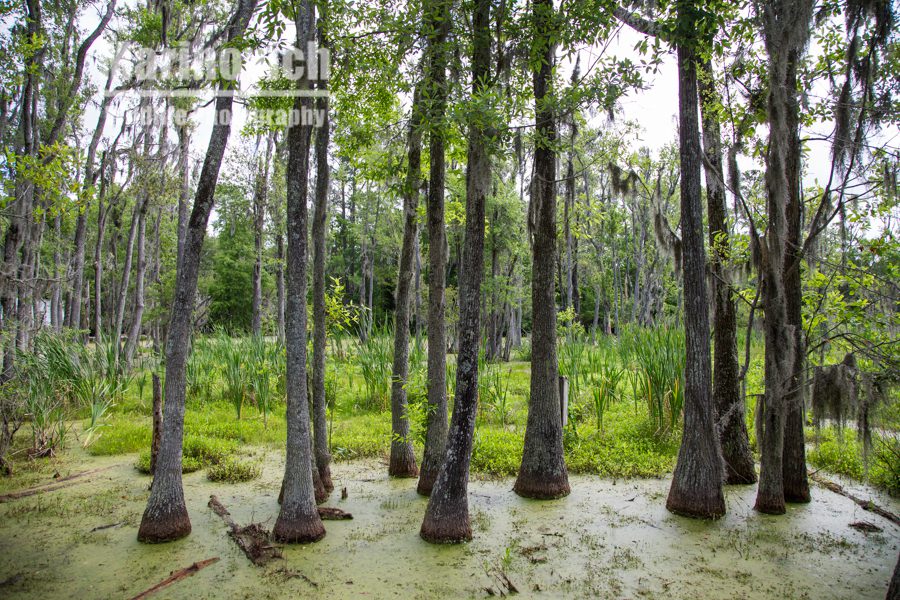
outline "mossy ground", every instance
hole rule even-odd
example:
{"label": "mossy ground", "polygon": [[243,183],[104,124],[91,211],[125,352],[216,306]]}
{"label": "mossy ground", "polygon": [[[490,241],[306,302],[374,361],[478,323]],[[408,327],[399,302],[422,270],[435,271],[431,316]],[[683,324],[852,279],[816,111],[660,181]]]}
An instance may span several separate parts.
{"label": "mossy ground", "polygon": [[[285,549],[285,560],[261,570],[250,566],[226,535],[223,524],[206,506],[210,494],[216,494],[241,524],[260,522],[271,528],[278,511],[276,500],[281,475],[286,431],[282,403],[276,403],[265,414],[247,400],[240,420],[215,383],[202,397],[189,394],[185,426],[185,489],[194,529],[189,539],[161,546],[138,545],[135,533],[147,496],[150,437],[150,398],[132,384],[86,449],[80,421],[71,424],[65,449],[48,459],[25,459],[30,434],[25,428],[16,440],[14,477],[0,479],[0,493],[53,481],[53,477],[105,466],[110,468],[66,489],[0,504],[0,596],[51,597],[55,596],[110,597],[133,595],[195,561],[219,555],[223,561],[166,591],[166,597],[391,596],[480,596],[503,592],[503,572],[523,593],[611,597],[842,597],[853,598],[882,597],[900,545],[900,529],[817,486],[811,505],[790,507],[787,517],[766,517],[752,512],[755,486],[727,489],[728,515],[716,523],[699,523],[672,516],[664,510],[669,478],[677,453],[681,432],[655,428],[644,405],[634,401],[623,381],[600,426],[587,396],[573,399],[564,441],[573,494],[557,502],[526,502],[510,492],[520,460],[527,413],[529,364],[521,361],[502,364],[506,393],[502,400],[481,397],[473,454],[470,508],[475,541],[453,548],[428,546],[417,537],[426,501],[415,494],[415,481],[390,481],[385,474],[391,433],[387,397],[370,398],[358,365],[348,361],[333,365],[329,430],[336,490],[332,501],[357,517],[350,523],[327,523],[328,537],[316,546]],[[851,431],[842,438],[825,429],[808,454],[812,465],[896,492],[891,477],[897,463],[866,469]],[[410,385],[411,436],[420,458],[425,423],[420,380]],[[754,445],[752,394],[762,391],[761,351],[755,345],[748,376],[748,423]],[[855,520],[877,521],[883,533],[864,534],[847,527]],[[895,500],[866,487],[863,492],[894,512],[900,512]],[[894,426],[876,431],[876,439],[893,436]],[[345,503],[337,501],[344,486],[351,496]]]}
{"label": "mossy ground", "polygon": [[[588,475],[573,475],[571,496],[552,502],[527,501],[513,494],[511,478],[473,479],[469,491],[474,541],[458,546],[431,546],[417,536],[427,500],[416,494],[414,480],[390,480],[383,461],[370,459],[340,462],[333,467],[336,489],[329,504],[353,513],[354,521],[326,522],[327,535],[319,544],[284,548],[284,559],[254,568],[229,537],[224,522],[205,505],[212,493],[218,496],[239,525],[257,521],[270,529],[279,510],[276,500],[284,460],[279,452],[256,450],[263,471],[259,479],[239,484],[212,483],[200,472],[184,476],[185,492],[194,530],[188,538],[165,545],[142,545],[136,541],[137,526],[146,500],[148,479],[119,457],[93,457],[76,450],[77,460],[60,469],[112,467],[65,489],[0,504],[0,596],[30,598],[71,597],[131,597],[196,561],[218,556],[221,561],[166,589],[161,598],[485,597],[505,591],[504,576],[526,597],[763,598],[883,598],[900,545],[900,529],[823,488],[813,487],[813,503],[791,507],[784,517],[761,516],[752,510],[754,485],[727,489],[728,515],[717,522],[699,522],[671,515],[664,508],[669,478],[616,481]],[[847,525],[865,519],[883,527],[882,533],[861,533]],[[877,499],[897,511],[889,497]],[[340,489],[348,488],[348,499],[340,500]]]}

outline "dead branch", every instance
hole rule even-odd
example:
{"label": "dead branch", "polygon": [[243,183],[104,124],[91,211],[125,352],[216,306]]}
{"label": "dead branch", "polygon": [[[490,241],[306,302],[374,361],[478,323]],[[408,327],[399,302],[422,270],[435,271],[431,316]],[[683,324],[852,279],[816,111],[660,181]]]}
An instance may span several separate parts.
{"label": "dead branch", "polygon": [[280,548],[271,545],[269,538],[269,532],[260,525],[255,523],[242,527],[236,524],[228,511],[221,503],[216,496],[211,495],[208,505],[216,514],[220,516],[229,528],[229,535],[252,563],[257,566],[263,566],[272,560],[282,558],[282,554]]}
{"label": "dead branch", "polygon": [[52,491],[80,483],[79,479],[113,468],[121,465],[112,465],[106,467],[98,468],[66,476],[58,479],[54,482],[0,495],[0,503],[3,503],[34,495],[41,493]]}
{"label": "dead branch", "polygon": [[193,575],[202,569],[218,561],[220,557],[214,557],[205,560],[196,562],[189,566],[173,573],[167,578],[141,593],[133,597],[131,600],[141,600],[172,584],[185,578]]}
{"label": "dead branch", "polygon": [[835,493],[843,496],[851,500],[865,510],[881,516],[891,522],[895,525],[900,526],[900,517],[889,511],[880,507],[870,500],[864,500],[848,492],[841,486],[820,476],[815,473],[810,473],[809,477],[827,489]]}

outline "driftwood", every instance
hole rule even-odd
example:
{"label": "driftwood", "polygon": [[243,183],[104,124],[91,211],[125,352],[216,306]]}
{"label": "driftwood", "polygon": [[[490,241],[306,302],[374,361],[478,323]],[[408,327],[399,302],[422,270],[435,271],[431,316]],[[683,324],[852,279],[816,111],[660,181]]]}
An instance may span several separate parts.
{"label": "driftwood", "polygon": [[811,473],[809,477],[827,489],[835,493],[843,496],[851,500],[865,510],[881,516],[891,522],[895,525],[900,526],[900,517],[891,512],[880,507],[871,501],[862,499],[848,492],[841,486],[820,476],[816,473]]}
{"label": "driftwood", "polygon": [[59,478],[53,482],[0,495],[0,503],[3,503],[22,498],[67,487],[75,484],[80,483],[79,479],[107,470],[120,465],[110,465],[112,466],[103,467],[89,470]]}
{"label": "driftwood", "polygon": [[227,509],[221,503],[216,496],[211,495],[208,505],[211,509],[224,520],[229,529],[229,535],[248,558],[255,566],[263,566],[272,560],[282,558],[281,550],[277,547],[271,545],[269,541],[269,532],[256,523],[252,523],[244,527],[239,526],[235,523]]}
{"label": "driftwood", "polygon": [[189,566],[173,573],[167,578],[141,593],[133,597],[131,600],[141,600],[180,580],[193,575],[204,568],[219,561],[219,557],[215,557],[196,562]]}
{"label": "driftwood", "polygon": [[323,507],[319,506],[318,511],[319,515],[322,520],[352,520],[353,518],[352,514],[337,508],[329,507]]}

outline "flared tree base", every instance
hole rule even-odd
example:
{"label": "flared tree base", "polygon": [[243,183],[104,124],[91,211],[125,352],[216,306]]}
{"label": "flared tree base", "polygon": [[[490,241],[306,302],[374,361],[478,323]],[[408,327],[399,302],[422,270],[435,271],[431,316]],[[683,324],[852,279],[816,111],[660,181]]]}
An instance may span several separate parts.
{"label": "flared tree base", "polygon": [[666,504],[666,509],[676,515],[699,519],[718,519],[725,515],[726,511],[724,496],[720,493],[699,497],[695,494],[689,495],[683,493],[673,487],[670,491]]}
{"label": "flared tree base", "polygon": [[420,530],[420,537],[427,542],[435,544],[450,544],[466,542],[472,540],[472,533],[469,519],[467,515],[463,518],[457,518],[438,521],[437,519],[430,519],[427,514]]}
{"label": "flared tree base", "polygon": [[334,485],[331,476],[330,468],[327,464],[319,469],[319,475],[323,486],[326,492],[329,494],[334,490]]}
{"label": "flared tree base", "polygon": [[739,472],[726,465],[726,474],[727,472],[725,483],[727,485],[751,485],[757,483],[757,476],[754,470]]}
{"label": "flared tree base", "polygon": [[144,543],[162,543],[174,541],[188,536],[192,529],[186,507],[182,506],[167,506],[165,512],[154,510],[148,507],[142,518],[138,533],[138,541]]}
{"label": "flared tree base", "polygon": [[567,473],[556,477],[537,477],[520,473],[515,483],[513,490],[517,495],[526,498],[540,500],[551,500],[561,498],[570,494],[570,488]]}
{"label": "flared tree base", "polygon": [[300,544],[317,542],[325,536],[326,531],[322,522],[317,513],[314,517],[296,517],[288,518],[283,515],[279,515],[272,532],[273,540],[282,543]]}
{"label": "flared tree base", "polygon": [[758,495],[755,504],[754,509],[760,513],[774,515],[782,515],[786,513],[786,509],[783,495],[771,496]]}
{"label": "flared tree base", "polygon": [[329,498],[329,492],[324,485],[317,468],[312,468],[314,495],[316,504],[322,504]]}
{"label": "flared tree base", "polygon": [[418,477],[419,473],[412,447],[408,444],[392,444],[389,466],[389,476],[397,478],[413,478]]}
{"label": "flared tree base", "polygon": [[805,477],[797,478],[797,481],[790,481],[788,476],[784,476],[784,498],[786,502],[801,504],[811,502],[811,497],[807,479]]}
{"label": "flared tree base", "polygon": [[755,484],[758,479],[756,471],[756,466],[751,454],[748,446],[745,451],[737,452],[732,452],[730,456],[726,448],[722,448],[725,455],[725,485],[746,485]]}

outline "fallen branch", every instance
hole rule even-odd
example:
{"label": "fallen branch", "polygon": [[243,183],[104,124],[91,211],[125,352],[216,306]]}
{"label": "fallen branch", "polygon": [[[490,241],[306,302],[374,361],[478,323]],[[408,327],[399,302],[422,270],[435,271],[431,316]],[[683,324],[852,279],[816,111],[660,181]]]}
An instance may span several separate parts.
{"label": "fallen branch", "polygon": [[319,506],[318,511],[319,515],[322,520],[352,520],[353,518],[352,514],[337,508],[327,507],[323,507]]}
{"label": "fallen branch", "polygon": [[204,568],[219,561],[219,557],[215,557],[196,562],[189,566],[173,573],[167,578],[134,597],[130,600],[141,600],[172,584],[185,578],[193,575]]}
{"label": "fallen branch", "polygon": [[66,476],[58,479],[52,483],[44,484],[5,494],[0,495],[0,503],[3,503],[41,493],[52,491],[80,483],[79,479],[110,469],[120,465],[113,465],[105,467],[98,468]]}
{"label": "fallen branch", "polygon": [[843,496],[851,500],[865,510],[881,516],[891,522],[895,525],[900,526],[900,517],[889,511],[880,507],[870,500],[865,500],[858,497],[843,489],[843,487],[812,472],[809,477],[827,489],[835,493]]}
{"label": "fallen branch", "polygon": [[120,525],[124,524],[124,522],[115,522],[117,523],[113,523],[105,525],[97,526],[90,530],[90,534],[91,533],[107,529],[116,527]]}
{"label": "fallen branch", "polygon": [[281,550],[269,543],[269,532],[256,523],[243,527],[237,525],[226,508],[221,503],[216,496],[211,495],[208,506],[224,520],[229,529],[229,535],[255,566],[262,566],[274,559],[282,558]]}

